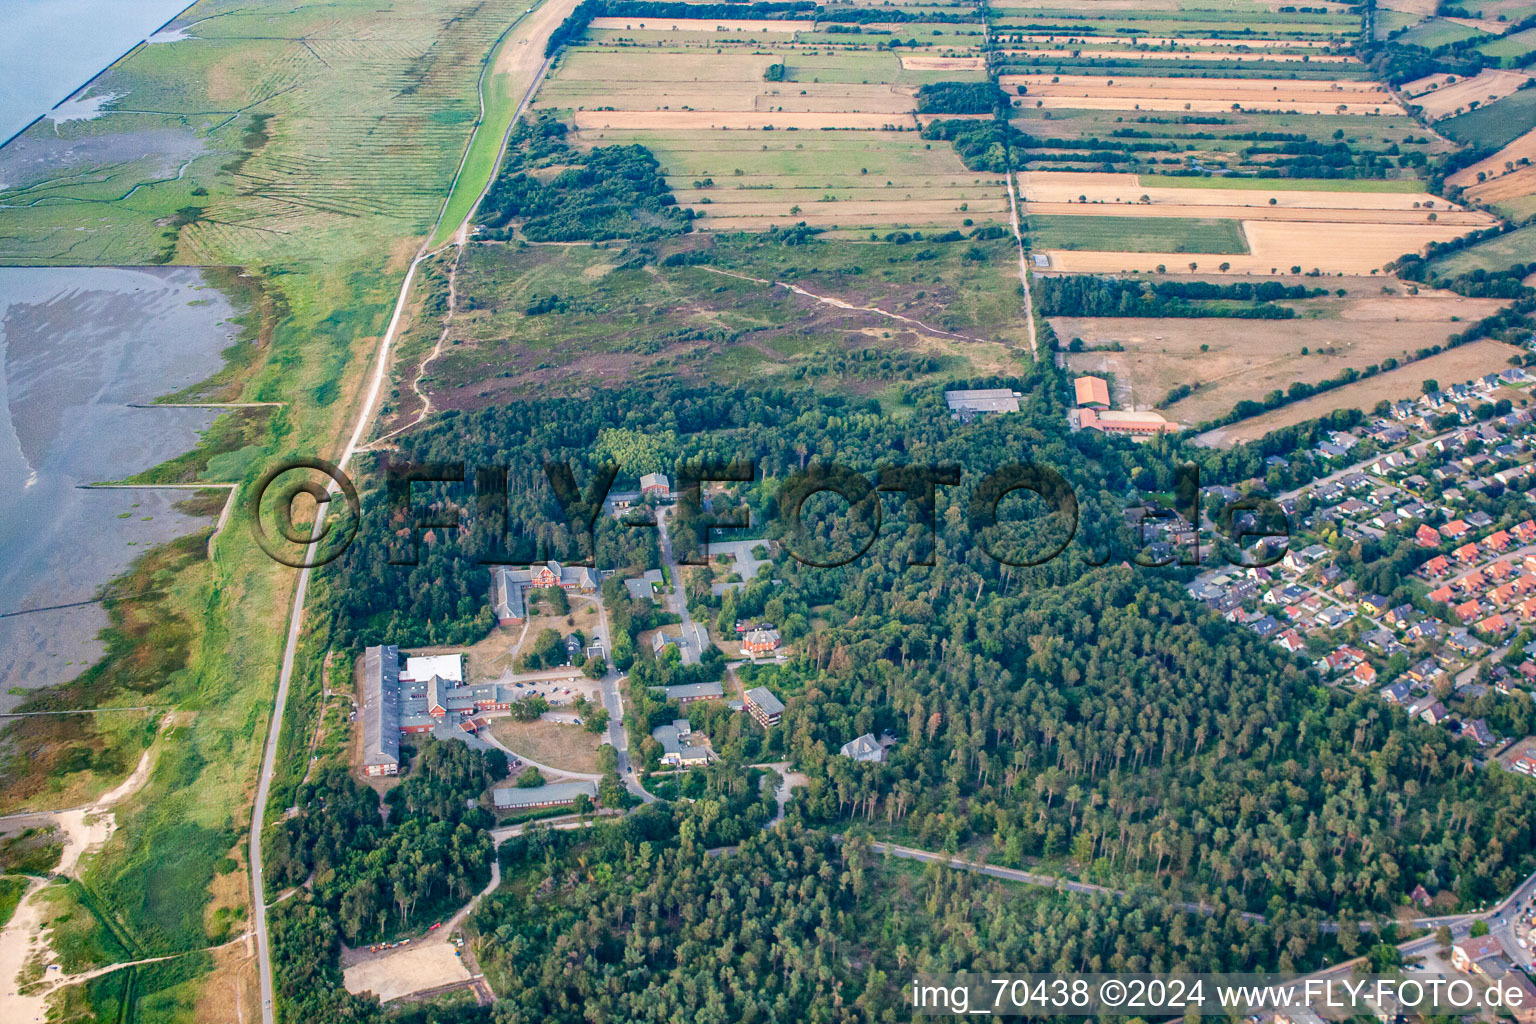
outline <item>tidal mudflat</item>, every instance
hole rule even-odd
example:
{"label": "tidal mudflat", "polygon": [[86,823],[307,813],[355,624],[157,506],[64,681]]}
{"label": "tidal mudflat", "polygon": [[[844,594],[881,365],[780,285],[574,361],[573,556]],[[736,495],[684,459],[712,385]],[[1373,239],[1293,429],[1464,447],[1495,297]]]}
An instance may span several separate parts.
{"label": "tidal mudflat", "polygon": [[73,679],[102,654],[96,635],[108,620],[101,606],[92,602],[102,586],[126,570],[139,553],[208,524],[174,509],[189,491],[84,489],[81,485],[126,478],[192,448],[217,414],[216,409],[134,408],[211,377],[222,365],[221,353],[238,333],[231,302],[196,268],[0,268],[0,577],[0,712],[15,707],[22,691]]}

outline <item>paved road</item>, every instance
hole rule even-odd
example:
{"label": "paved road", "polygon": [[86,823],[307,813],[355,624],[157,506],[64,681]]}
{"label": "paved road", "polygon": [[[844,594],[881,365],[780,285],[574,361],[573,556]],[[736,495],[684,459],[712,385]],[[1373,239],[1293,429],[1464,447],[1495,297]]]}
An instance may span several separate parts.
{"label": "paved road", "polygon": [[672,585],[671,592],[666,595],[666,604],[669,610],[679,615],[681,622],[681,632],[686,642],[682,648],[681,654],[685,664],[697,664],[707,643],[707,637],[702,628],[695,623],[688,609],[680,568],[675,558],[667,526],[667,519],[673,508],[658,510],[657,521],[662,558],[670,571]]}
{"label": "paved road", "polygon": [[[310,570],[301,568],[290,613],[289,626],[252,817],[249,854],[251,860],[253,923],[256,940],[263,1024],[274,1024],[273,986],[268,936],[261,844],[265,809],[269,798],[283,716],[289,689]],[[425,240],[408,269],[387,328],[381,337],[367,391],[352,432],[338,465],[345,470],[373,421],[390,365],[390,352],[397,335],[410,290],[419,267],[428,256]],[[540,18],[531,27],[534,31],[527,44],[541,47],[559,22],[557,17]],[[530,101],[551,61],[546,60],[525,90],[511,123],[515,125]],[[327,505],[319,504],[312,537],[321,538]],[[556,0],[555,7],[563,9],[574,6],[573,0]],[[455,240],[462,245],[466,232],[459,230]],[[541,0],[536,0],[529,10],[544,6]],[[480,199],[496,179],[493,174]],[[426,239],[436,234],[436,223]],[[445,202],[438,221],[448,206]]]}
{"label": "paved road", "polygon": [[614,665],[611,659],[613,636],[605,605],[599,595],[596,601],[600,619],[602,644],[610,656],[608,671],[599,682],[604,706],[609,711],[608,741],[617,753],[617,766],[619,774],[629,792],[638,797],[645,803],[652,803],[657,799],[642,786],[628,756],[628,740],[624,722],[623,705],[620,685],[623,678]]}

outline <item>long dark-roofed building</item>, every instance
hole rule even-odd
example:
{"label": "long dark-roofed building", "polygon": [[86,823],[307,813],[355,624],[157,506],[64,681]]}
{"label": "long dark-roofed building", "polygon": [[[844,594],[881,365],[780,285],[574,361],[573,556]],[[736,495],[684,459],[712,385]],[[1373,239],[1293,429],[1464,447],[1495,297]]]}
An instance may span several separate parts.
{"label": "long dark-roofed building", "polygon": [[393,776],[399,773],[400,702],[398,649],[394,644],[366,648],[364,665],[362,721],[364,737],[363,764],[364,773],[369,776]]}

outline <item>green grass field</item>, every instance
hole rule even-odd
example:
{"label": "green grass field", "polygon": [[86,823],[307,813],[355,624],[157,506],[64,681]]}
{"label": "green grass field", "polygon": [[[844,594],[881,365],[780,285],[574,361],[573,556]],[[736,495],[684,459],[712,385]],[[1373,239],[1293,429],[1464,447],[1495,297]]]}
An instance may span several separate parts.
{"label": "green grass field", "polygon": [[[468,215],[496,171],[497,158],[502,144],[522,97],[516,94],[514,84],[504,75],[494,73],[493,68],[498,55],[507,44],[504,37],[503,42],[487,56],[480,83],[484,104],[484,115],[476,127],[451,194],[447,201],[437,230],[428,245],[434,247],[450,239]],[[521,15],[513,22],[514,26],[527,15]]]}
{"label": "green grass field", "polygon": [[1115,252],[1148,252],[1246,254],[1249,250],[1239,221],[1227,219],[1034,215],[1028,218],[1028,230],[1033,248]]}
{"label": "green grass field", "polygon": [[1481,269],[1490,271],[1504,269],[1516,263],[1536,263],[1536,225],[1509,232],[1431,263],[1431,269],[1439,276],[1453,276]]}
{"label": "green grass field", "polygon": [[1441,19],[1431,18],[1416,26],[1397,38],[1396,42],[1406,45],[1420,46],[1430,49],[1469,39],[1489,35],[1480,30]]}
{"label": "green grass field", "polygon": [[1524,89],[1474,111],[1437,122],[1436,129],[1456,141],[1477,146],[1496,148],[1503,146],[1536,127],[1536,89]]}
{"label": "green grass field", "polygon": [[1479,45],[1478,51],[1488,56],[1505,59],[1506,67],[1510,59],[1520,57],[1536,49],[1536,29],[1528,29],[1523,31],[1492,39]]}

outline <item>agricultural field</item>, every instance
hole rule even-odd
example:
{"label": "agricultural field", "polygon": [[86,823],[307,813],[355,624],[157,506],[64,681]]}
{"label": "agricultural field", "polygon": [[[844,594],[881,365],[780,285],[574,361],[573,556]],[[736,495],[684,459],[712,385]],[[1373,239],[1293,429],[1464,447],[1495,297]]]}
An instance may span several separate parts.
{"label": "agricultural field", "polygon": [[[919,114],[918,91],[927,84],[986,81],[980,20],[859,24],[797,20],[735,21],[621,18],[596,18],[578,44],[565,48],[533,103],[572,125],[579,145],[641,144],[655,154],[679,203],[693,211],[696,231],[758,230],[799,224],[843,231],[971,228],[1007,219],[1007,199],[1000,173],[969,171],[948,142],[923,140],[918,129],[937,116]],[[946,17],[978,18],[972,5],[931,7]],[[885,45],[893,35],[910,36],[899,54]],[[926,7],[903,13],[921,16]]]}
{"label": "agricultural field", "polygon": [[1454,116],[1496,101],[1516,92],[1533,79],[1529,73],[1488,69],[1470,78],[1457,78],[1451,75],[1438,74],[1407,83],[1401,89],[1421,111],[1424,117],[1432,121]]}
{"label": "agricultural field", "polygon": [[1437,276],[1450,277],[1478,270],[1496,270],[1518,263],[1536,263],[1536,225],[1511,231],[1431,262],[1430,268]]}
{"label": "agricultural field", "polygon": [[1503,147],[1536,127],[1536,89],[1522,89],[1498,101],[1481,106],[1475,110],[1437,122],[1436,130],[1461,143],[1479,147]]}
{"label": "agricultural field", "polygon": [[1389,91],[1368,80],[1338,79],[1159,77],[1151,75],[1116,77],[1105,75],[1007,74],[999,79],[1006,93],[1022,95],[1025,104],[1044,109],[1093,109],[1127,111],[1262,112],[1396,116],[1406,113]]}
{"label": "agricultural field", "polygon": [[[1406,361],[1421,349],[1439,345],[1470,322],[1492,314],[1505,304],[1498,300],[1468,299],[1448,293],[1384,293],[1379,279],[1347,278],[1340,286],[1347,294],[1280,303],[1297,311],[1296,319],[1051,317],[1051,324],[1064,345],[1079,339],[1086,350],[1066,356],[1072,370],[1112,374],[1126,408],[1155,409],[1178,421],[1197,424],[1227,414],[1240,400],[1261,400],[1269,391],[1287,389],[1294,381],[1316,384],[1351,368],[1359,370],[1389,358]],[[1189,384],[1194,392],[1170,404],[1166,400],[1172,389]],[[1221,278],[1201,278],[1221,284]]]}
{"label": "agricultural field", "polygon": [[1381,401],[1392,401],[1420,394],[1422,381],[1428,379],[1459,382],[1508,368],[1510,358],[1524,356],[1525,349],[1486,339],[1460,346],[1400,368],[1368,378],[1198,436],[1195,442],[1218,447],[1225,447],[1260,438],[1272,431],[1322,417],[1336,410],[1353,408],[1368,411]]}
{"label": "agricultural field", "polygon": [[[1025,172],[1019,176],[1024,211],[1033,226],[1031,241],[1035,250],[1047,256],[1053,269],[1096,272],[1155,271],[1183,272],[1192,261],[1209,272],[1219,265],[1238,274],[1321,273],[1370,274],[1403,253],[1436,241],[1447,241],[1495,222],[1488,214],[1458,206],[1419,190],[1412,182],[1344,180],[1315,182],[1298,179],[1229,179],[1059,172]],[[1206,259],[1190,260],[1190,254],[1206,254]]]}

